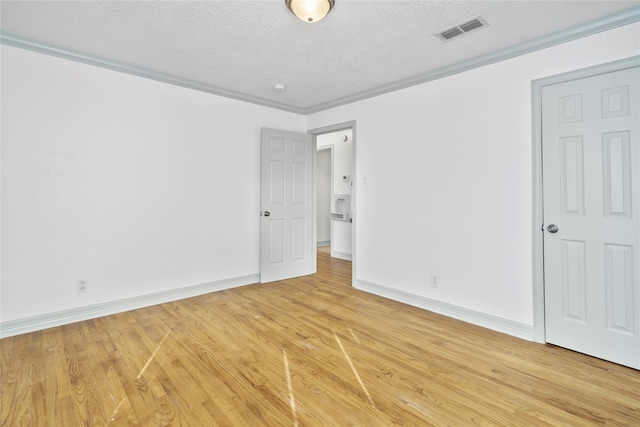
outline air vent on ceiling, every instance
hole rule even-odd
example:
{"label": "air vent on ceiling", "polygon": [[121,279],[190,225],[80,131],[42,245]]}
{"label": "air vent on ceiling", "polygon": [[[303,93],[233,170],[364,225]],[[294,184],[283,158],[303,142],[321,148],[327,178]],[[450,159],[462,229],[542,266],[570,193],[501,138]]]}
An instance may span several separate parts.
{"label": "air vent on ceiling", "polygon": [[459,24],[453,27],[447,29],[436,34],[436,36],[444,41],[448,41],[452,39],[488,26],[487,22],[481,17],[477,17]]}

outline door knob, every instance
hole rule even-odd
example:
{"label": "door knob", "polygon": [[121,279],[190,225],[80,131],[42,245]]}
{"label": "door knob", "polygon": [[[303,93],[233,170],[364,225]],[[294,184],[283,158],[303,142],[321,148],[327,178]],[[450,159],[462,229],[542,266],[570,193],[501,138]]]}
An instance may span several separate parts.
{"label": "door knob", "polygon": [[265,211],[264,214],[265,218],[266,217],[270,216],[270,212],[269,211]]}
{"label": "door knob", "polygon": [[548,232],[553,233],[557,233],[559,231],[559,227],[558,226],[554,224],[550,224],[547,228]]}

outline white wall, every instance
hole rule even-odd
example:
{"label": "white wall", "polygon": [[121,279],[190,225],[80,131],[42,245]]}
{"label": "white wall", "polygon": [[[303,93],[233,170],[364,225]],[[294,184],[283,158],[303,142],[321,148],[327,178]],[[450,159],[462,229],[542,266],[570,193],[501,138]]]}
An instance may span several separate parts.
{"label": "white wall", "polygon": [[[439,80],[307,116],[305,125],[309,130],[356,119],[358,146],[356,157],[357,201],[355,282],[366,286],[376,285],[428,300],[432,300],[524,325],[532,325],[532,179],[531,80],[640,54],[640,24],[636,23]],[[440,289],[429,287],[429,277],[432,272],[440,275]]]}
{"label": "white wall", "polygon": [[[305,132],[304,117],[23,50],[2,45],[2,237],[1,318],[2,322],[210,282],[259,273],[259,214],[260,127],[269,127]],[[79,279],[89,279],[89,291],[78,295],[75,288]]]}

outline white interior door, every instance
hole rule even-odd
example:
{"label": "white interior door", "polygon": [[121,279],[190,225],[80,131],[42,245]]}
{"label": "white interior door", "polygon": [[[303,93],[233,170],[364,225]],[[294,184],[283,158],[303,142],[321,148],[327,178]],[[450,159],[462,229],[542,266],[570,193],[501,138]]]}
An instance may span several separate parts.
{"label": "white interior door", "polygon": [[542,87],[542,140],[543,162],[545,334],[547,342],[635,368],[640,368],[640,178],[639,110],[640,74],[638,67]]}
{"label": "white interior door", "polygon": [[312,274],[316,271],[314,220],[313,212],[314,206],[314,186],[313,182],[314,158],[313,154],[315,150],[311,135],[272,129],[263,129],[261,140],[261,238],[260,271],[261,283]]}

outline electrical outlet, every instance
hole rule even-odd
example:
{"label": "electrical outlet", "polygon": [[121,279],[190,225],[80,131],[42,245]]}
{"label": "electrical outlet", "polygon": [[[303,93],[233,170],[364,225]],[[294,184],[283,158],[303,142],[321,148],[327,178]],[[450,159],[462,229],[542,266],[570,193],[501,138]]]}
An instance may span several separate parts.
{"label": "electrical outlet", "polygon": [[433,288],[439,288],[440,284],[440,280],[439,275],[435,274],[432,273],[430,276],[430,286]]}
{"label": "electrical outlet", "polygon": [[79,280],[77,284],[77,291],[78,293],[87,292],[88,288],[88,280]]}

